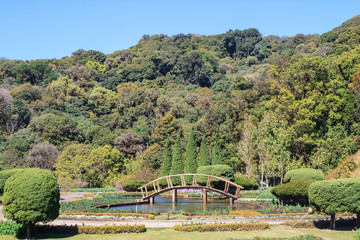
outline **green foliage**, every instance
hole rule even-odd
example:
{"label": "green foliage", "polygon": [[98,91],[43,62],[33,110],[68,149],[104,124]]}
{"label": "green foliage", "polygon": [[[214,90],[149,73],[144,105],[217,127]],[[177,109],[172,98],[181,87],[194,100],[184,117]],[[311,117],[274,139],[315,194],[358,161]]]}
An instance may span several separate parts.
{"label": "green foliage", "polygon": [[8,169],[10,170],[6,170],[0,171],[0,196],[2,196],[4,192],[4,187],[7,180],[9,178],[13,175],[19,172],[23,171],[23,169]]}
{"label": "green foliage", "polygon": [[[148,181],[144,180],[132,180],[134,181],[129,181],[123,184],[122,183],[122,187],[125,191],[130,192],[136,192],[141,191],[138,188],[148,183]],[[149,186],[148,189],[149,190],[153,187],[151,186]]]}
{"label": "green foliage", "polygon": [[206,138],[206,136],[204,135],[200,146],[199,161],[199,166],[206,166],[211,165],[211,162],[209,150]]}
{"label": "green foliage", "polygon": [[270,228],[270,227],[269,223],[229,223],[227,224],[213,224],[195,225],[191,225],[185,226],[175,225],[174,228],[175,230],[187,232],[192,232],[196,231],[200,232],[211,231],[243,231],[260,230],[264,230]]}
{"label": "green foliage", "polygon": [[70,192],[97,192],[95,193],[101,192],[99,193],[106,192],[114,192],[118,191],[114,188],[77,188],[75,189],[71,189]]}
{"label": "green foliage", "polygon": [[[202,166],[198,168],[197,173],[202,174],[220,177],[229,180],[233,182],[234,180],[234,172],[232,168],[230,166],[226,165],[211,165],[209,166]],[[224,185],[224,182],[221,181],[216,179],[212,179],[210,184],[213,184],[215,188],[221,189]],[[207,181],[207,177],[199,177],[198,179],[198,183],[202,185],[206,185]]]}
{"label": "green foliage", "polygon": [[184,173],[196,173],[197,169],[196,150],[196,145],[195,132],[196,131],[192,130],[186,147],[186,158],[185,162]]}
{"label": "green foliage", "polygon": [[308,194],[309,187],[315,180],[292,180],[291,182],[283,184],[284,185],[279,185],[271,189],[271,193],[274,195],[285,204],[295,205],[299,204],[304,206],[308,206],[309,205]]}
{"label": "green foliage", "polygon": [[169,140],[168,140],[165,146],[165,150],[163,156],[163,161],[160,173],[160,176],[166,176],[170,175],[171,165],[172,157],[172,153],[171,144]]}
{"label": "green foliage", "polygon": [[63,145],[70,142],[74,141],[81,140],[80,136],[77,134],[79,133],[75,122],[70,118],[66,116],[62,116],[56,115],[52,113],[48,113],[39,117],[34,124],[34,132],[44,141],[48,141],[55,145]]}
{"label": "green foliage", "polygon": [[3,203],[4,205],[3,209],[4,215],[7,219],[11,219],[18,223],[27,224],[34,224],[38,222],[45,222],[53,220],[57,218],[59,214],[60,200],[59,186],[55,177],[49,170],[44,170],[33,168],[35,169],[26,169],[11,176],[5,183]]}
{"label": "green foliage", "polygon": [[184,173],[184,171],[182,159],[182,152],[181,139],[181,135],[179,134],[174,147],[173,150],[171,167],[170,171],[170,175],[180,174]]}
{"label": "green foliage", "polygon": [[11,235],[15,236],[19,238],[25,235],[26,230],[24,225],[15,223],[16,222],[8,221],[2,221],[1,219],[0,224],[0,235]]}
{"label": "green foliage", "polygon": [[336,214],[342,212],[360,213],[360,178],[346,178],[344,179],[340,179],[324,181],[318,181],[311,184],[309,188],[309,201],[314,210],[328,214]]}
{"label": "green foliage", "polygon": [[259,185],[252,179],[247,178],[246,176],[241,174],[242,175],[236,174],[234,182],[239,185],[245,188],[242,190],[254,190],[258,189]]}
{"label": "green foliage", "polygon": [[52,233],[67,234],[102,234],[100,235],[107,234],[132,233],[139,233],[147,231],[144,224],[140,225],[124,225],[102,226],[70,226],[62,225],[58,226],[52,225],[48,225],[38,226],[36,230],[42,233],[49,233],[54,234]]}
{"label": "green foliage", "polygon": [[301,180],[325,180],[325,176],[321,170],[319,170],[308,168],[303,168],[301,169],[297,169],[288,171],[285,175],[284,180],[284,182],[287,182]]}
{"label": "green foliage", "polygon": [[215,137],[212,149],[211,155],[212,165],[218,165],[223,164],[223,162],[221,154],[221,148],[219,140],[219,132],[217,132]]}

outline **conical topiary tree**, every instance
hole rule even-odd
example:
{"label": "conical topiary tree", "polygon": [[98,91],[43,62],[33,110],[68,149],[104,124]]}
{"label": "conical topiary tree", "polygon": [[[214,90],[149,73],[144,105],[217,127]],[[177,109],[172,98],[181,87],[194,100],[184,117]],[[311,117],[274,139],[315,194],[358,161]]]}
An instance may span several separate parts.
{"label": "conical topiary tree", "polygon": [[[181,139],[181,135],[179,134],[178,136],[173,150],[171,167],[170,171],[170,175],[182,174],[184,171],[182,160],[182,154]],[[172,178],[173,180],[173,184],[180,184],[180,177],[178,178]]]}
{"label": "conical topiary tree", "polygon": [[171,167],[172,155],[171,143],[170,140],[168,140],[165,146],[165,150],[163,156],[163,160],[162,167],[160,172],[160,176],[166,176],[170,174]]}
{"label": "conical topiary tree", "polygon": [[[189,139],[187,143],[186,150],[186,157],[185,162],[184,173],[196,173],[197,171],[196,149],[196,147],[195,131],[193,130],[192,130]],[[186,176],[186,181],[188,184],[192,182],[192,177],[188,176],[187,178]]]}
{"label": "conical topiary tree", "polygon": [[217,132],[215,137],[211,155],[212,165],[219,165],[223,164],[223,161],[221,155],[221,151],[219,139],[219,132]]}
{"label": "conical topiary tree", "polygon": [[206,166],[211,165],[211,161],[210,157],[208,143],[207,145],[206,135],[204,135],[201,143],[199,157],[199,167],[202,166]]}

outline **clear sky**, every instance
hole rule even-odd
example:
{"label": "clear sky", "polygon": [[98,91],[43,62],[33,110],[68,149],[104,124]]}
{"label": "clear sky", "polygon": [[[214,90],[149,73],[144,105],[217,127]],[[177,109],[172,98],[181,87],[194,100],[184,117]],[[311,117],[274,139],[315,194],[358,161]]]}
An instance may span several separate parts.
{"label": "clear sky", "polygon": [[169,35],[193,33],[207,35],[224,33],[230,29],[237,29],[256,28],[264,35],[292,36],[298,33],[309,34],[317,33],[321,34],[330,30],[356,15],[360,14],[360,5],[359,0],[239,0],[220,0],[216,1],[208,0],[126,0],[11,0],[0,0],[0,57],[23,60],[60,58],[65,56],[69,56],[78,49],[97,50],[107,54],[135,45],[144,34],[152,35],[161,33]]}

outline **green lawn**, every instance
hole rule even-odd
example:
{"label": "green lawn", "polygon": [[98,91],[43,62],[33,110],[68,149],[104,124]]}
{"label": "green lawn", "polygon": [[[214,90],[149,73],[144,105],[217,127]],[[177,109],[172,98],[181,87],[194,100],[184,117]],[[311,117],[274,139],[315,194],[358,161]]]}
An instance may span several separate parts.
{"label": "green lawn", "polygon": [[[95,240],[99,239],[104,240],[119,240],[123,239],[130,240],[148,239],[155,240],[160,240],[177,239],[182,240],[187,239],[189,240],[194,239],[198,240],[225,239],[251,239],[256,236],[265,237],[290,237],[308,234],[312,234],[319,237],[322,237],[327,240],[354,240],[358,239],[354,231],[335,231],[312,229],[294,229],[284,226],[271,226],[271,229],[267,230],[243,232],[242,231],[236,232],[205,232],[201,233],[197,232],[179,232],[169,228],[163,229],[148,229],[145,233],[133,234],[120,234],[98,235],[89,235],[81,234],[72,236],[56,234],[57,235],[48,235],[44,236],[38,235],[38,239],[50,239],[79,240]],[[0,236],[0,240],[6,240],[17,239],[14,237],[4,236]]]}

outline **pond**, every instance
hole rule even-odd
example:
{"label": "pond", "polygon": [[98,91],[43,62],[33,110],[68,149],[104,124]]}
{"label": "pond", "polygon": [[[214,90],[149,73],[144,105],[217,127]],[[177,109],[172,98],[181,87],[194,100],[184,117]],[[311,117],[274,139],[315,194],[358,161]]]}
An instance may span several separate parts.
{"label": "pond", "polygon": [[260,208],[258,205],[243,203],[237,203],[230,205],[229,203],[229,199],[221,200],[208,200],[207,204],[204,206],[202,200],[190,200],[182,198],[177,198],[177,204],[173,205],[171,197],[166,197],[156,196],[154,204],[145,204],[122,206],[116,207],[112,207],[112,209],[120,209],[127,210],[131,209],[139,211],[155,211],[166,212],[172,210],[181,210],[189,212],[195,212],[205,210],[203,209],[212,210],[218,209],[220,210],[228,208],[231,210],[252,210]]}

